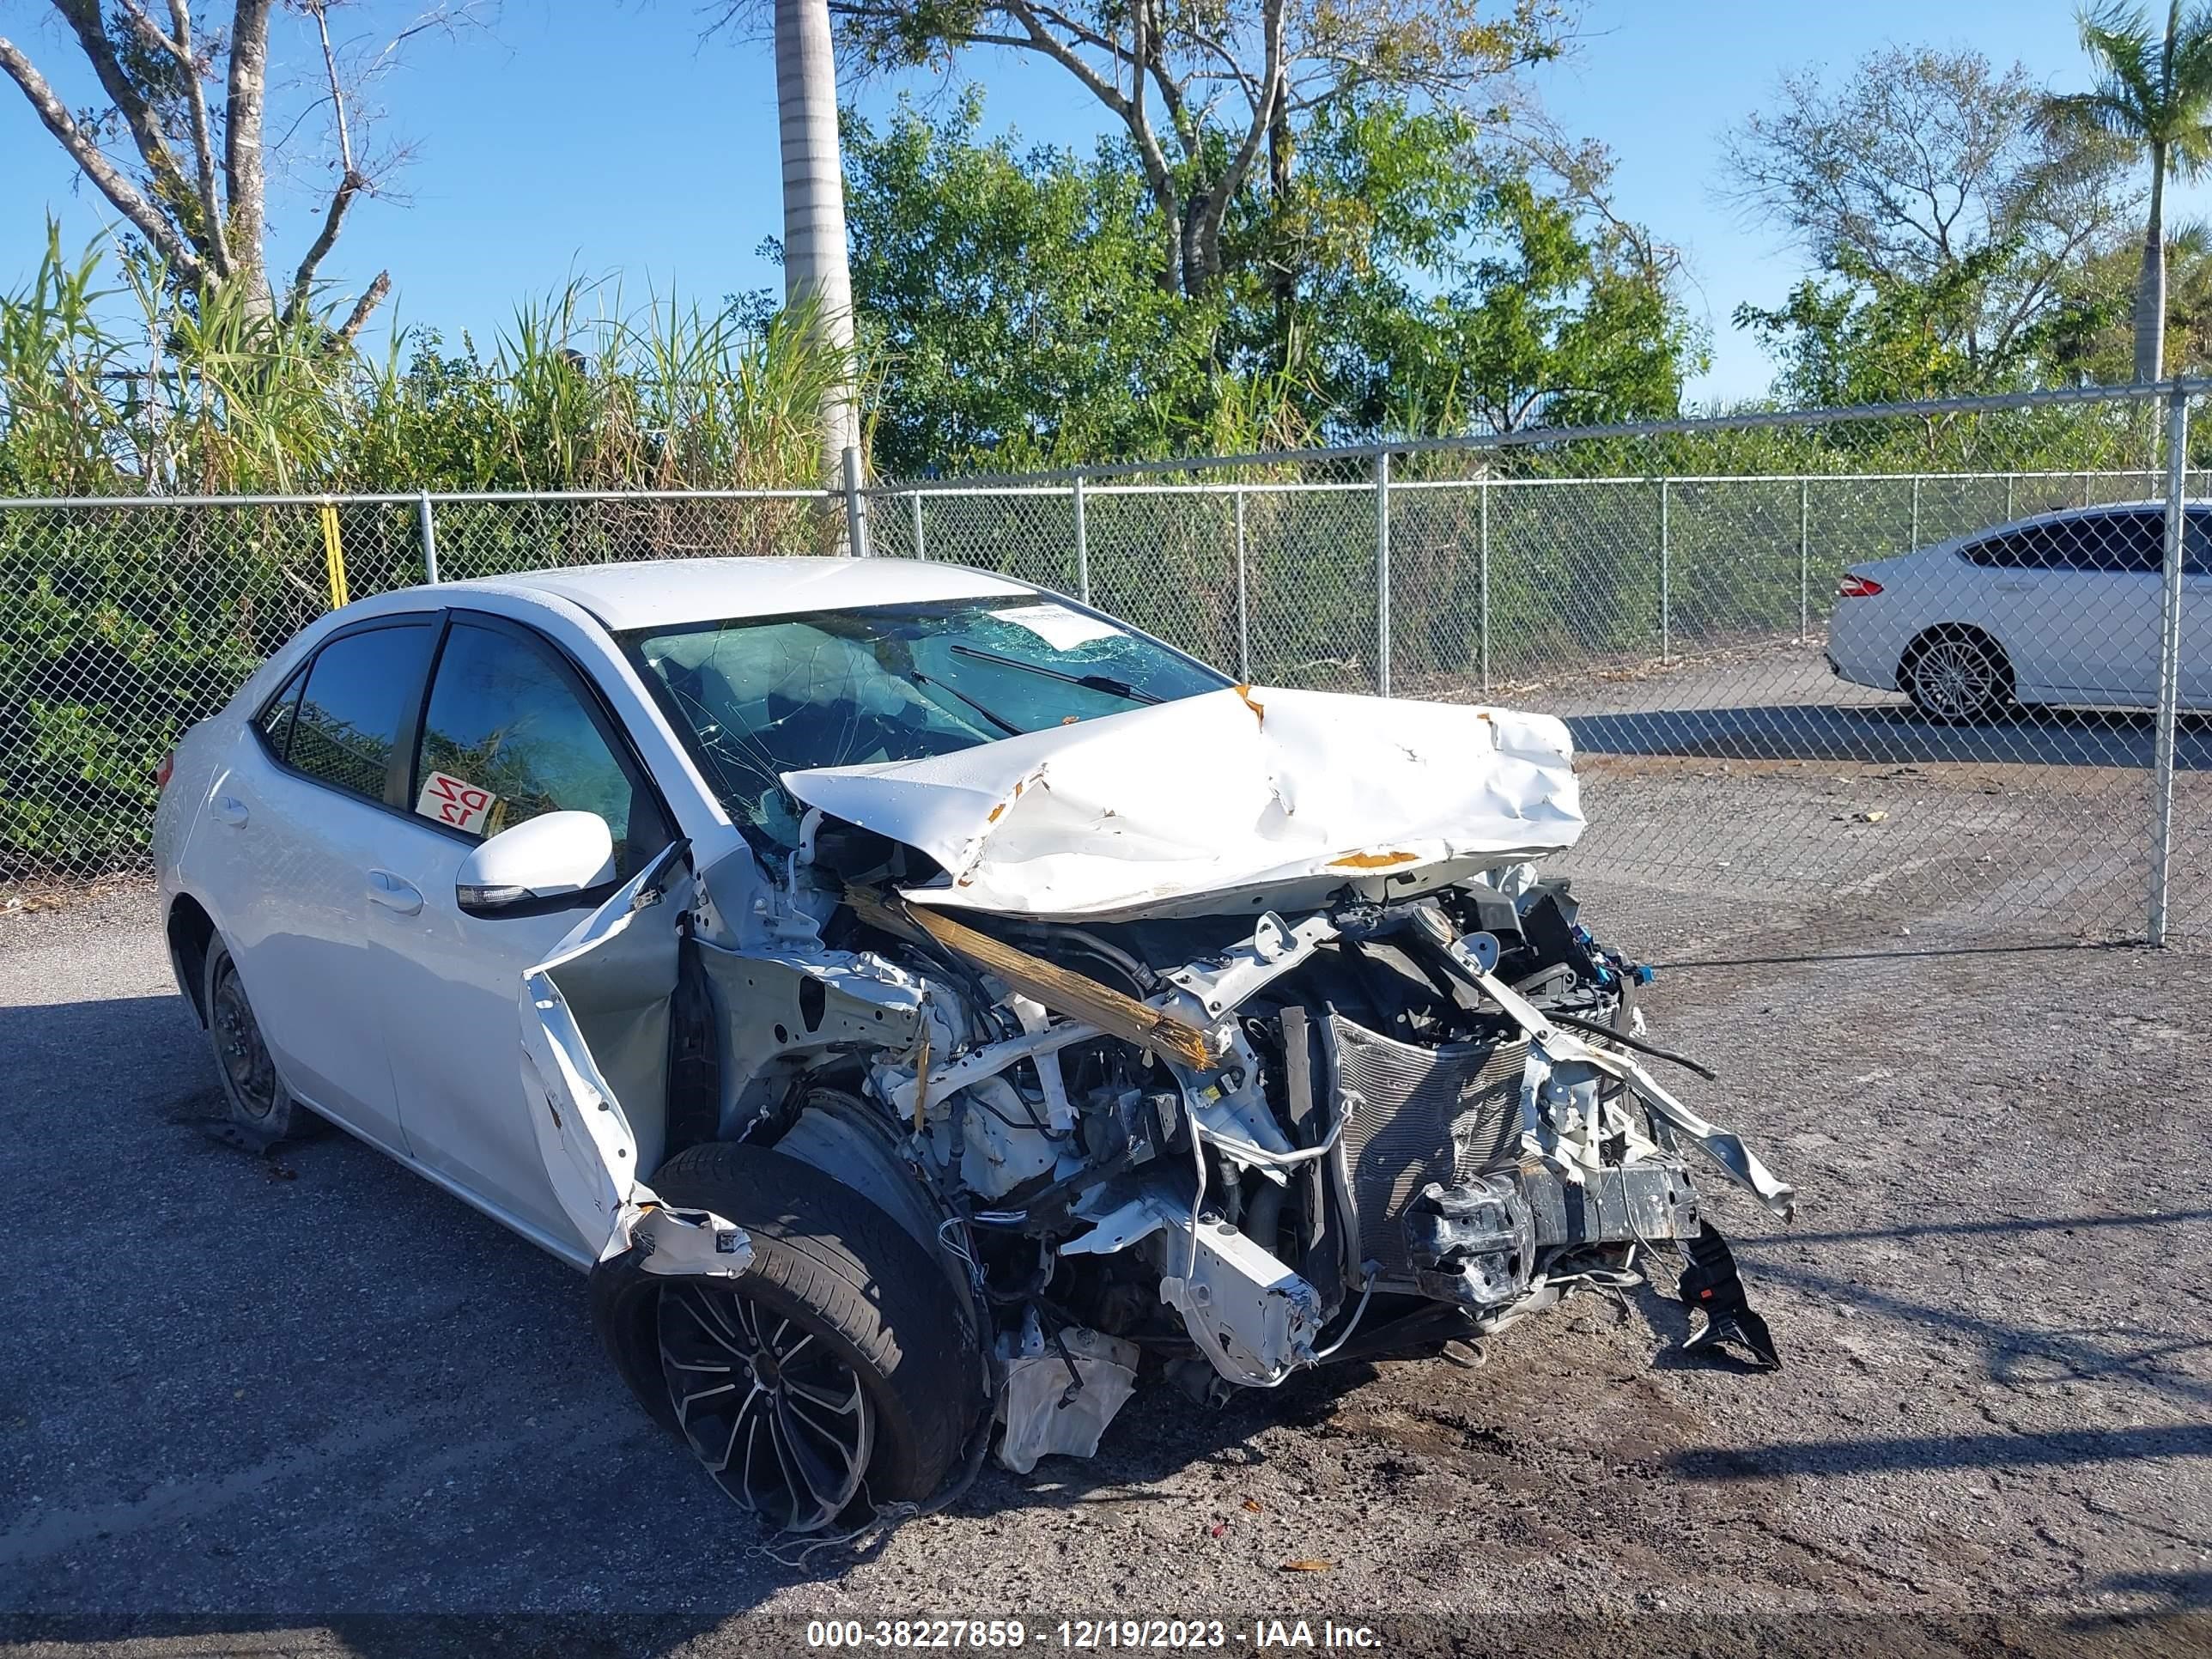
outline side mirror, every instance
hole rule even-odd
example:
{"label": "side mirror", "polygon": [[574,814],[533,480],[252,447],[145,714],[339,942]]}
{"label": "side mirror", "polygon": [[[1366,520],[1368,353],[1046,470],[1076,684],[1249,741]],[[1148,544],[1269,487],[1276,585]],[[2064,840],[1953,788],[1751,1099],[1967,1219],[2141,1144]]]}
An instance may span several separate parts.
{"label": "side mirror", "polygon": [[568,907],[580,896],[614,879],[613,836],[606,823],[597,814],[581,811],[560,811],[543,815],[512,827],[477,846],[464,860],[456,876],[456,901],[463,913],[481,917],[536,914]]}

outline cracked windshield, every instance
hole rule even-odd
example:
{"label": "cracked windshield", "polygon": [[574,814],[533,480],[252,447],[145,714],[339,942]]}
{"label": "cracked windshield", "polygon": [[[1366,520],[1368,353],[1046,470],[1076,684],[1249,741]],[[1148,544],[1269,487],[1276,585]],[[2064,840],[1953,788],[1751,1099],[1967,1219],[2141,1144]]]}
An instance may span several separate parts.
{"label": "cracked windshield", "polygon": [[1049,598],[1000,597],[732,621],[627,635],[624,641],[672,715],[724,806],[753,841],[787,850],[796,844],[800,811],[778,781],[788,770],[915,759],[1224,688],[1228,678],[1096,613]]}

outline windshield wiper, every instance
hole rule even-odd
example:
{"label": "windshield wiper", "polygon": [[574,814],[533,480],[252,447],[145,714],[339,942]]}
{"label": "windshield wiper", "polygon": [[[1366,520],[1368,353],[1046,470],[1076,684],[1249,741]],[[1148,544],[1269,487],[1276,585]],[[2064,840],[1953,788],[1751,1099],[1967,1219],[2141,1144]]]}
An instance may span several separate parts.
{"label": "windshield wiper", "polygon": [[1164,699],[1114,677],[1099,674],[1075,675],[1042,665],[954,642],[949,648],[953,654],[1002,665],[1010,666],[1059,682],[1102,692],[1141,704],[1157,705]]}
{"label": "windshield wiper", "polygon": [[918,684],[934,685],[950,693],[1006,735],[1024,735],[1023,729],[1005,719],[978,701],[947,683],[913,669],[911,678]]}

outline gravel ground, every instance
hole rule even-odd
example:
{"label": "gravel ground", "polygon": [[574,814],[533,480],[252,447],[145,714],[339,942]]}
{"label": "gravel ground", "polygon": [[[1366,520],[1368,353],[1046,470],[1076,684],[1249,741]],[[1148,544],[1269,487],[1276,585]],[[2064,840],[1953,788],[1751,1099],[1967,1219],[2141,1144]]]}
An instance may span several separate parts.
{"label": "gravel ground", "polygon": [[1436,1358],[1344,1368],[1204,1413],[1170,1393],[1139,1395],[1091,1463],[1049,1459],[1027,1479],[990,1470],[951,1511],[900,1528],[865,1553],[788,1567],[631,1404],[592,1344],[578,1277],[362,1146],[331,1135],[261,1160],[207,1139],[214,1079],[139,894],[119,890],[58,912],[0,917],[0,1179],[17,1202],[18,1267],[1,1285],[0,1522],[0,1650],[29,1654],[726,1654],[802,1650],[806,1619],[1019,1618],[1056,1644],[1062,1617],[1222,1618],[1230,1647],[1266,1651],[1254,1615],[1364,1625],[1389,1651],[2202,1653],[2212,1638],[2212,1167],[2203,1130],[2212,1063],[2201,953],[2114,949],[1952,953],[1976,933],[1931,899],[1891,956],[1837,951],[1834,916],[1779,912],[1751,877],[1734,887],[1648,879],[1586,858],[1579,885],[1600,934],[1666,963],[1651,1009],[1662,1038],[1723,1068],[1721,1088],[1700,1087],[1803,1194],[1791,1230],[1725,1192],[1714,1203],[1787,1363],[1773,1376],[1684,1359],[1670,1277],[1624,1304],[1586,1297],[1493,1341],[1478,1368]]}

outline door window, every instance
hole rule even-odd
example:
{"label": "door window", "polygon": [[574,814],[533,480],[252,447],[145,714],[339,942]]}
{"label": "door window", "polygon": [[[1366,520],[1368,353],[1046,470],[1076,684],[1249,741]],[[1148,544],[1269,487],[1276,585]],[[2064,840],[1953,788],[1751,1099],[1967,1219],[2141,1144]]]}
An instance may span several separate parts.
{"label": "door window", "polygon": [[2164,519],[2160,513],[2135,512],[2071,520],[2051,527],[2061,533],[2058,538],[2064,568],[2118,574],[2142,574],[2158,570],[2163,563]]}
{"label": "door window", "polygon": [[667,843],[671,834],[653,795],[585,702],[582,688],[545,645],[518,632],[457,621],[450,629],[435,671],[410,785],[410,803],[416,814],[471,836],[483,839],[540,815],[559,810],[583,810],[600,815],[615,836],[618,873],[625,878]]}
{"label": "door window", "polygon": [[2053,533],[2067,526],[2046,524],[2031,526],[1979,542],[1964,550],[1968,562],[1981,567],[2009,569],[2051,568],[2061,562],[2060,544]]}
{"label": "door window", "polygon": [[374,800],[385,799],[387,768],[408,713],[418,692],[433,631],[427,623],[416,622],[373,629],[334,639],[319,650],[309,670],[283,755],[288,765],[308,776]]}
{"label": "door window", "polygon": [[2163,558],[2163,516],[2160,513],[2137,511],[2095,514],[2033,525],[1978,543],[1965,550],[1970,563],[1994,568],[2136,573],[2158,570]]}
{"label": "door window", "polygon": [[2212,574],[2212,513],[2191,507],[2185,519],[2184,570],[2186,574],[2199,576]]}

